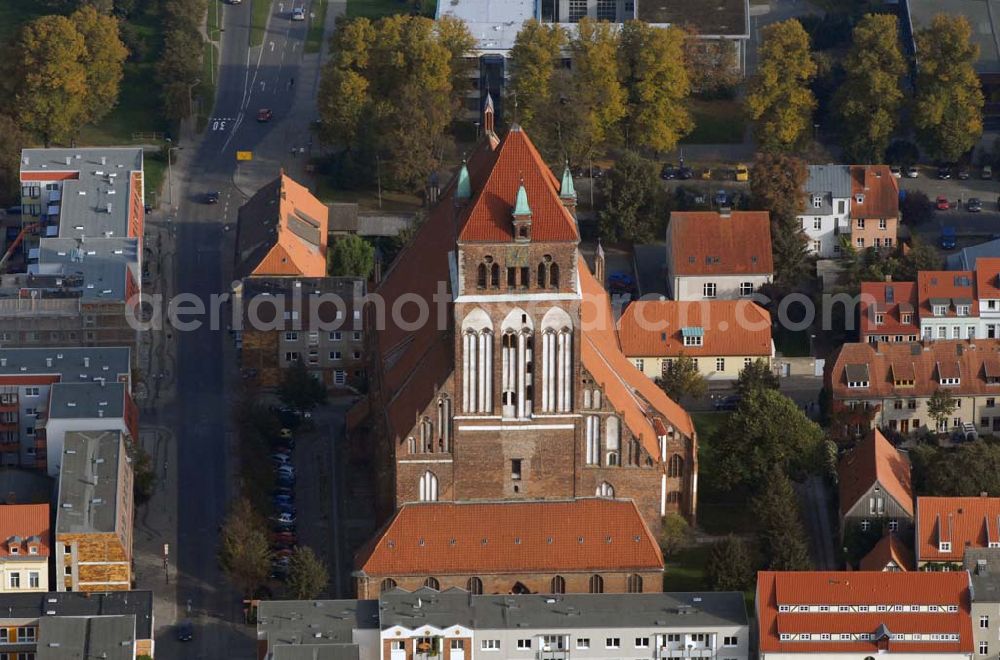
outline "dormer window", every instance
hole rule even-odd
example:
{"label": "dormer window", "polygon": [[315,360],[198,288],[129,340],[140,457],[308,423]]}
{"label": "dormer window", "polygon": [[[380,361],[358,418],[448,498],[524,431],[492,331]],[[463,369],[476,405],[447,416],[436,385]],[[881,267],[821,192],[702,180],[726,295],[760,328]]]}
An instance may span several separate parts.
{"label": "dormer window", "polygon": [[970,305],[965,304],[961,304],[956,306],[956,312],[958,316],[968,316],[970,313]]}
{"label": "dormer window", "polygon": [[942,316],[946,315],[947,311],[947,305],[933,305],[933,312],[934,316]]}
{"label": "dormer window", "polygon": [[883,325],[885,316],[884,313],[876,313],[875,318],[875,324],[878,325]]}
{"label": "dormer window", "polygon": [[814,208],[822,208],[822,196],[817,194],[812,196],[812,203]]}
{"label": "dormer window", "polygon": [[19,547],[16,545],[11,544],[9,547],[9,554],[14,555],[18,555],[19,553]]}
{"label": "dormer window", "polygon": [[939,552],[945,553],[951,551],[951,542],[939,542]]}
{"label": "dormer window", "polygon": [[29,553],[29,554],[33,555],[37,555],[39,551],[39,549],[37,545],[32,545],[28,547]]}
{"label": "dormer window", "polygon": [[906,324],[912,324],[912,313],[906,312],[901,314],[901,323]]}
{"label": "dormer window", "polygon": [[681,329],[684,347],[698,347],[703,346],[704,328],[700,327],[685,327]]}
{"label": "dormer window", "polygon": [[951,377],[947,378],[940,378],[940,384],[946,386],[956,386],[960,384],[960,378],[956,377]]}

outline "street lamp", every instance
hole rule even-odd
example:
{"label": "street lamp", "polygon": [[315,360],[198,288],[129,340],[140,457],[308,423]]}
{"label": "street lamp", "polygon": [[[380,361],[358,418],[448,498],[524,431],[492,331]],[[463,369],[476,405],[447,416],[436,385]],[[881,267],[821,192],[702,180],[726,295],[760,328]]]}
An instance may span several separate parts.
{"label": "street lamp", "polygon": [[[169,196],[168,205],[176,211],[176,206],[174,206],[172,187],[172,152],[178,150],[182,150],[184,147],[176,146],[172,146],[167,148],[168,158],[168,194]],[[171,138],[167,137],[165,139],[168,144],[172,144]]]}

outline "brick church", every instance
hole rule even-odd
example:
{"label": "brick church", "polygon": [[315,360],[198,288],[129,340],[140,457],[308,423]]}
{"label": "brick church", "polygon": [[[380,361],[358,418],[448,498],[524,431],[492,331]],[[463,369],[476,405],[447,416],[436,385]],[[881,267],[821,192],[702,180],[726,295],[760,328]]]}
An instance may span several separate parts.
{"label": "brick church", "polygon": [[[583,530],[604,528],[586,517],[611,515],[586,500],[633,500],[637,523],[651,533],[629,535],[636,544],[657,536],[664,514],[676,511],[694,522],[697,484],[697,441],[690,415],[633,367],[621,352],[609,300],[603,288],[603,253],[598,253],[593,274],[580,254],[573,181],[567,169],[559,180],[546,165],[525,131],[514,125],[501,140],[494,131],[491,104],[484,115],[485,137],[439,196],[428,217],[379,285],[380,306],[370,304],[364,309],[371,359],[369,396],[348,417],[349,439],[375,454],[377,510],[386,527],[359,555],[359,567],[393,564],[374,560],[403,543],[400,515],[428,517],[427,503],[477,503],[480,517],[490,518],[489,506],[503,507],[503,520],[518,516],[516,502],[580,502],[588,505],[558,511],[571,522],[560,531],[566,535],[584,545]],[[541,567],[533,587],[511,577],[521,591],[554,591],[559,566]],[[366,576],[368,585],[377,577],[391,588],[401,576]],[[443,584],[440,576],[428,576],[425,585],[464,586],[460,581]],[[448,293],[446,306],[430,304],[440,290]],[[525,515],[545,519],[544,509],[524,507]],[[551,545],[554,537],[543,529],[534,536]],[[466,538],[476,530],[462,529],[448,539],[454,547],[461,531]],[[435,524],[448,528],[450,516],[442,511]],[[429,311],[421,311],[415,299],[428,301]],[[522,521],[527,527],[547,524],[535,519]],[[631,590],[626,575],[617,591]],[[507,542],[521,544],[513,529]],[[474,573],[475,566],[465,566],[462,575]]]}

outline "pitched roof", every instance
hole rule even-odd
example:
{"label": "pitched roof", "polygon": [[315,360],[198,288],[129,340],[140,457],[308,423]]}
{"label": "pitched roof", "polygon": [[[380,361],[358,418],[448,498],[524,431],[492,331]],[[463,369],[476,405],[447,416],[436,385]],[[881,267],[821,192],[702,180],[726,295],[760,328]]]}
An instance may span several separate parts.
{"label": "pitched roof", "polygon": [[984,299],[1000,299],[1000,258],[994,257],[981,257],[976,262],[975,268],[977,291],[977,298]]}
{"label": "pitched roof", "polygon": [[[920,335],[917,321],[917,287],[915,282],[862,282],[861,287],[860,318],[860,330],[861,340],[865,341],[868,335]],[[875,324],[874,313],[883,314],[883,321],[880,325]],[[904,323],[901,316],[905,313],[910,313],[910,323]]]}
{"label": "pitched roof", "polygon": [[670,398],[650,379],[638,371],[630,360],[622,353],[612,316],[610,301],[604,289],[589,270],[583,258],[578,257],[578,272],[584,302],[581,307],[582,344],[581,351],[582,364],[602,388],[610,404],[621,413],[628,428],[642,443],[651,456],[659,457],[658,436],[662,434],[656,425],[658,416],[665,418],[667,423],[686,436],[693,437],[694,427],[688,412]]}
{"label": "pitched roof", "polygon": [[844,516],[872,486],[877,483],[912,517],[913,513],[913,495],[911,485],[910,464],[906,457],[890,443],[878,429],[874,429],[840,461],[838,468],[840,499],[840,515]]}
{"label": "pitched roof", "polygon": [[[852,218],[877,218],[881,219],[898,218],[899,214],[899,194],[898,183],[887,165],[851,165],[852,194],[855,198],[851,200],[850,209]],[[858,203],[857,194],[863,194],[863,201]]]}
{"label": "pitched roof", "polygon": [[[27,556],[48,557],[50,550],[50,508],[48,504],[8,504],[0,506],[0,557],[11,557],[9,549],[12,542],[17,536],[18,556]],[[36,536],[39,547],[37,555],[29,555],[28,540]]]}
{"label": "pitched roof", "polygon": [[512,216],[521,184],[523,185],[531,212],[531,241],[565,241],[574,242],[579,240],[575,220],[559,198],[559,182],[546,164],[525,132],[515,126],[507,134],[497,148],[496,159],[485,181],[473,186],[473,200],[461,220],[460,242],[505,242],[514,240]]}
{"label": "pitched roof", "polygon": [[917,276],[918,284],[918,309],[920,318],[934,317],[933,306],[944,304],[947,308],[945,316],[950,317],[957,317],[956,305],[962,304],[971,306],[969,316],[974,317],[979,316],[979,307],[975,287],[977,274],[973,271],[920,271]]}
{"label": "pitched roof", "polygon": [[[875,639],[821,640],[820,634],[872,634],[884,627],[890,634],[932,634],[958,635],[958,640],[882,640],[889,652],[916,653],[971,653],[973,649],[972,629],[969,614],[969,577],[965,572],[776,572],[762,571],[758,573],[756,594],[759,648],[761,652],[796,653],[853,653],[878,655],[879,641]],[[898,604],[909,610],[912,605],[924,606],[932,605],[946,611],[891,611]],[[781,634],[797,635],[810,632],[811,639],[781,640]],[[870,607],[870,612],[861,612],[854,606],[850,612],[834,611],[841,605]],[[817,606],[828,606],[832,611],[819,613]],[[888,611],[877,612],[878,605],[889,606]],[[957,612],[948,612],[944,606],[957,606]],[[808,611],[796,610],[797,605],[809,607]],[[780,612],[782,605],[790,606],[790,611]]]}
{"label": "pitched roof", "polygon": [[259,275],[323,277],[327,272],[326,257],[328,226],[328,209],[305,188],[283,173],[264,186],[245,204],[240,208],[236,242],[236,276]]}
{"label": "pitched roof", "polygon": [[867,555],[860,560],[860,571],[884,571],[891,562],[901,571],[914,571],[913,553],[895,534],[889,533],[882,537]]}
{"label": "pitched roof", "polygon": [[[618,322],[619,336],[623,352],[629,357],[658,356],[676,356],[682,353],[703,356],[754,356],[769,357],[773,354],[770,314],[751,300],[676,301],[662,300],[635,301],[627,306]],[[702,334],[702,346],[684,346],[684,331]]]}
{"label": "pitched roof", "polygon": [[[966,548],[988,548],[991,542],[1000,545],[1000,497],[982,497],[917,497],[916,550],[918,563],[938,561],[961,562]],[[940,542],[950,543],[950,550],[940,551]]]}
{"label": "pitched roof", "polygon": [[357,568],[370,576],[437,575],[472,573],[564,572],[610,570],[661,570],[664,563],[659,547],[633,501],[596,498],[565,501],[454,502],[430,502],[405,504],[356,558]]}
{"label": "pitched roof", "polygon": [[734,211],[728,216],[723,216],[716,212],[671,212],[668,230],[671,249],[670,259],[673,274],[682,276],[712,274],[771,274],[773,270],[769,214],[762,211]]}

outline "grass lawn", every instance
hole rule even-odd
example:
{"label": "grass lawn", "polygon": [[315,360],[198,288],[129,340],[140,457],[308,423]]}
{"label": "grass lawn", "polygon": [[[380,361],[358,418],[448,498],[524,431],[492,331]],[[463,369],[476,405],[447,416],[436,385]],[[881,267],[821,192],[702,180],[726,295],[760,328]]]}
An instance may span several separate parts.
{"label": "grass lawn", "polygon": [[219,41],[221,37],[220,25],[222,16],[222,0],[209,0],[208,4],[207,19],[207,23],[206,27],[208,36],[211,41]]}
{"label": "grass lawn", "polygon": [[381,209],[378,202],[378,194],[376,190],[343,190],[335,188],[330,184],[330,177],[322,175],[317,175],[317,189],[314,193],[319,200],[325,203],[340,202],[356,202],[362,210],[377,212],[381,211],[387,213],[412,213],[420,207],[420,201],[417,196],[399,192],[383,190]]}
{"label": "grass lawn", "polygon": [[304,49],[305,53],[316,53],[320,51],[322,44],[328,4],[328,0],[318,0],[314,3],[312,12],[315,16],[310,19],[310,24],[307,33]]}
{"label": "grass lawn", "polygon": [[674,554],[665,558],[664,581],[663,587],[664,591],[698,591],[707,589],[705,574],[708,552],[706,547],[700,546],[693,546],[679,550]]}
{"label": "grass lawn", "polygon": [[684,144],[737,144],[743,141],[745,129],[745,119],[744,110],[739,100],[729,99],[716,99],[712,100],[690,99],[690,108],[695,127],[693,131],[680,142]]}
{"label": "grass lawn", "polygon": [[157,153],[153,154],[148,152],[144,156],[144,177],[145,203],[152,205],[156,205],[160,199],[160,192],[164,182],[167,167],[165,159]]}
{"label": "grass lawn", "polygon": [[216,79],[219,61],[219,48],[210,42],[205,41],[201,82],[198,87],[196,131],[200,133],[203,131],[212,112],[215,98],[216,84]]}
{"label": "grass lawn", "polygon": [[250,46],[259,46],[263,44],[266,25],[270,14],[271,4],[269,0],[250,0],[252,5],[250,41]]}
{"label": "grass lawn", "polygon": [[[412,5],[404,0],[347,0],[347,18],[364,17],[375,19],[394,14],[412,14]],[[421,13],[432,18],[435,10],[435,0],[423,0],[421,4]]]}

